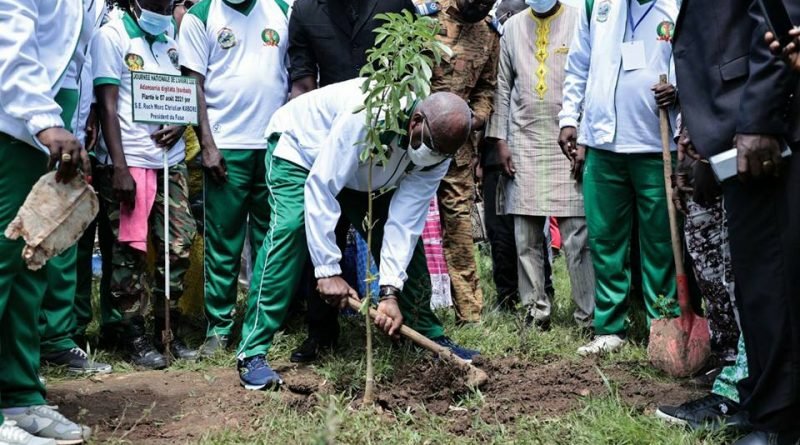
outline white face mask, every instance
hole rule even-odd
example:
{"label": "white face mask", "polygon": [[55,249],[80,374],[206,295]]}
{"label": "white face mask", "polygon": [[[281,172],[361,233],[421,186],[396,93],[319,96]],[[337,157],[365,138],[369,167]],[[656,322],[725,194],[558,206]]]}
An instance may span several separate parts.
{"label": "white face mask", "polygon": [[543,14],[551,10],[556,4],[558,0],[526,0],[526,4],[530,6],[535,13]]}
{"label": "white face mask", "polygon": [[409,158],[414,165],[421,167],[427,167],[435,165],[442,162],[448,158],[437,153],[430,147],[424,143],[424,135],[427,126],[423,120],[423,128],[421,138],[422,141],[420,146],[416,148],[409,147],[408,152]]}
{"label": "white face mask", "polygon": [[169,15],[164,15],[153,12],[143,8],[141,6],[137,0],[137,5],[141,11],[141,13],[137,20],[140,28],[148,34],[155,36],[161,35],[162,33],[166,32],[170,25],[172,17]]}

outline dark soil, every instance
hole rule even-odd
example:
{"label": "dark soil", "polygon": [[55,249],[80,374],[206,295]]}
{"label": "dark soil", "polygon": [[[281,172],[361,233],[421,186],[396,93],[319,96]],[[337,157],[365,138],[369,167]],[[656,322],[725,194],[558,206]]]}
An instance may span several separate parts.
{"label": "dark soil", "polygon": [[[159,444],[192,442],[208,432],[225,428],[244,429],[264,411],[259,409],[265,395],[242,390],[238,384],[238,378],[232,369],[220,369],[205,373],[185,371],[132,373],[54,384],[48,397],[68,416],[92,426],[99,441],[115,438],[137,443]],[[418,363],[396,371],[394,379],[378,384],[378,404],[387,412],[424,409],[434,414],[451,418],[453,432],[469,434],[473,417],[477,412],[486,422],[509,424],[525,414],[546,417],[560,416],[579,407],[581,398],[608,394],[609,389],[597,367],[590,361],[575,362],[562,360],[545,363],[531,363],[511,358],[476,363],[489,374],[489,381],[481,390],[484,401],[480,410],[471,412],[459,403],[472,392],[464,384],[463,375],[441,362]],[[681,403],[701,393],[687,384],[653,382],[636,376],[631,370],[639,365],[634,363],[604,369],[603,373],[625,402],[640,410],[652,410],[657,403]],[[334,393],[333,386],[309,368],[286,365],[276,367],[286,382],[280,396],[290,408],[303,413],[313,409],[319,400],[316,394]]]}

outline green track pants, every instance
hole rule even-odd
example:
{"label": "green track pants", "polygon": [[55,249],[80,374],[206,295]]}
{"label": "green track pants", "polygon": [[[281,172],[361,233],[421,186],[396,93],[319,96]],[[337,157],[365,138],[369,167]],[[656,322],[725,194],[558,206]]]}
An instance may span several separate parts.
{"label": "green track pants", "polygon": [[49,260],[45,266],[47,281],[47,286],[40,314],[39,328],[41,337],[40,353],[51,353],[71,349],[77,346],[73,339],[77,332],[77,322],[75,310],[75,300],[77,281],[77,245],[74,245],[61,254]]}
{"label": "green track pants", "polygon": [[0,221],[0,298],[0,408],[20,407],[45,404],[44,389],[38,378],[40,349],[39,324],[39,314],[46,286],[46,270],[30,271],[23,262],[21,252],[25,242],[21,239],[9,240],[2,233],[15,216],[35,183],[47,170],[48,157],[39,150],[0,132]]}
{"label": "green track pants", "polygon": [[218,184],[208,174],[204,178],[205,234],[204,270],[205,278],[204,288],[206,317],[208,321],[207,336],[220,335],[230,335],[234,323],[233,314],[237,299],[238,280],[241,264],[241,254],[248,234],[253,264],[258,250],[263,243],[269,220],[268,193],[264,162],[266,150],[236,150],[222,149],[221,153],[226,162],[228,181],[224,184]]}
{"label": "green track pants", "polygon": [[[306,241],[304,218],[304,188],[308,171],[290,162],[272,156],[271,152],[278,139],[272,135],[266,161],[267,183],[269,191],[270,225],[265,240],[258,253],[253,273],[241,341],[237,354],[239,359],[267,353],[273,340],[274,335],[285,319],[292,297],[302,275],[303,267],[309,256]],[[407,270],[409,278],[398,302],[407,325],[431,339],[443,335],[443,326],[430,308],[431,286],[423,245],[420,240]],[[362,221],[367,209],[366,194],[345,190],[338,197],[344,215],[360,230]],[[375,221],[386,221],[392,194],[386,193],[374,201],[373,206]],[[378,225],[373,231],[373,256],[379,258],[383,235],[383,225]]]}
{"label": "green track pants", "polygon": [[[596,279],[595,331],[597,335],[623,334],[628,326],[628,296],[630,292],[631,267],[641,267],[644,297],[648,323],[654,319],[678,315],[679,311],[675,303],[676,285],[664,180],[663,162],[660,154],[620,154],[598,149],[588,149],[583,184],[586,217]],[[638,219],[641,265],[630,265],[630,241],[634,213]]]}

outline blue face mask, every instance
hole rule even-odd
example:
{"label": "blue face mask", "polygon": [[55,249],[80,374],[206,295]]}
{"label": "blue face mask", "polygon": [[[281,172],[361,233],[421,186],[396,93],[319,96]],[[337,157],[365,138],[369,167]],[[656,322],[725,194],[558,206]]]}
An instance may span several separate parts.
{"label": "blue face mask", "polygon": [[153,12],[143,8],[141,6],[137,0],[137,5],[141,11],[141,15],[138,18],[138,23],[142,30],[148,34],[155,36],[160,35],[165,32],[166,32],[170,25],[172,17],[169,15],[164,15]]}
{"label": "blue face mask", "polygon": [[535,13],[543,14],[551,10],[556,4],[558,0],[526,0],[526,4],[530,6]]}
{"label": "blue face mask", "polygon": [[499,19],[495,17],[495,18],[492,19],[492,26],[501,36],[503,33],[503,25]]}

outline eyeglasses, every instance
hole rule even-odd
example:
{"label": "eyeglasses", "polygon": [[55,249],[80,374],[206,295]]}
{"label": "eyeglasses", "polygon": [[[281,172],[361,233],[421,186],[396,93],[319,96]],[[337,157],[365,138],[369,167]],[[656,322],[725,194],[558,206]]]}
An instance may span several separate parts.
{"label": "eyeglasses", "polygon": [[[422,113],[423,121],[423,128],[427,130],[428,134],[428,137],[430,144],[431,151],[435,154],[442,157],[450,159],[455,157],[455,153],[450,154],[444,153],[436,149],[436,145],[433,139],[433,132],[431,131],[429,123],[427,117]],[[424,141],[424,131],[423,133],[423,143]]]}

